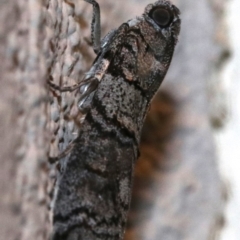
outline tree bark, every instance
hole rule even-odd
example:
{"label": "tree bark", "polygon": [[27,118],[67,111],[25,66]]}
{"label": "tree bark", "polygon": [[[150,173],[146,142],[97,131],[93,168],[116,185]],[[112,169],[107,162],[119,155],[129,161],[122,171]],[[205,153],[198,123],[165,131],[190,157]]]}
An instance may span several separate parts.
{"label": "tree bark", "polygon": [[[91,6],[79,0],[64,1],[60,0],[9,0],[0,2],[0,42],[1,74],[0,131],[1,135],[0,148],[0,159],[1,163],[0,174],[0,193],[1,197],[0,208],[0,236],[4,239],[39,240],[48,239],[51,228],[51,200],[53,193],[53,187],[57,172],[55,167],[48,164],[48,156],[57,156],[76,136],[80,116],[77,109],[77,93],[60,93],[49,90],[46,81],[52,79],[54,83],[62,86],[71,85],[81,80],[94,58],[94,53],[83,37],[90,36]],[[157,94],[143,132],[141,150],[141,157],[137,164],[135,172],[132,207],[129,217],[129,226],[125,239],[142,239],[146,240],[169,239],[173,240],[188,239],[210,240],[221,220],[222,208],[221,183],[218,171],[210,117],[207,83],[221,56],[223,47],[216,44],[216,30],[219,17],[214,15],[214,7],[206,0],[195,2],[188,0],[176,0],[175,4],[181,9],[182,30],[178,46],[169,73],[164,81],[161,91]],[[103,34],[131,18],[141,14],[148,1],[125,0],[121,1],[101,0]]]}

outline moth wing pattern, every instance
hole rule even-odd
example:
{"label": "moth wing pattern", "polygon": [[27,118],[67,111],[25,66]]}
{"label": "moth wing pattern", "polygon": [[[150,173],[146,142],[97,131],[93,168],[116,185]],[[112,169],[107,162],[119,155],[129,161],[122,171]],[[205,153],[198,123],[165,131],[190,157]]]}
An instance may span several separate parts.
{"label": "moth wing pattern", "polygon": [[158,89],[169,67],[180,30],[179,10],[167,0],[160,0],[147,6],[142,16],[130,20],[108,34],[103,40],[98,54],[91,68],[86,74],[80,89],[81,95],[78,108],[86,113],[72,151],[58,180],[53,213],[53,223],[54,227],[52,240],[108,240],[119,240],[123,238],[131,196],[132,179],[134,164],[138,157],[141,132],[144,120],[153,96]]}

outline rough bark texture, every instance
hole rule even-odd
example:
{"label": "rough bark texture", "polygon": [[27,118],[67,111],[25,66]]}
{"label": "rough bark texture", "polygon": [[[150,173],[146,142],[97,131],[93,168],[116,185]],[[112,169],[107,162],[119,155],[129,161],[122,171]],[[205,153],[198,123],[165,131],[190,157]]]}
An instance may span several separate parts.
{"label": "rough bark texture", "polygon": [[[51,75],[57,84],[64,82],[66,77],[69,84],[73,82],[69,78],[78,79],[83,68],[85,71],[85,63],[89,57],[88,50],[79,51],[81,38],[80,23],[86,26],[85,22],[75,18],[74,5],[63,1],[40,1],[30,0],[28,1],[8,1],[1,3],[1,18],[2,22],[1,33],[1,57],[2,61],[1,72],[2,83],[1,92],[1,155],[2,167],[1,196],[5,196],[1,202],[1,208],[4,214],[1,214],[1,238],[6,239],[47,239],[51,225],[48,214],[49,202],[48,195],[52,190],[52,184],[47,181],[54,176],[54,168],[50,171],[47,160],[49,151],[54,155],[54,147],[60,142],[68,142],[68,132],[73,131],[72,122],[63,122],[63,117],[68,113],[73,105],[74,99],[70,98],[72,102],[65,102],[68,100],[66,96],[49,99],[46,83]],[[52,142],[52,146],[49,150],[50,142]],[[64,134],[64,129],[68,130]]]}
{"label": "rough bark texture", "polygon": [[[47,90],[46,79],[52,76],[54,83],[62,85],[70,85],[80,80],[95,56],[83,37],[90,34],[91,7],[79,0],[73,1],[52,0],[47,1],[33,0],[9,0],[0,2],[1,22],[0,33],[1,83],[0,124],[1,142],[0,146],[1,176],[0,233],[1,239],[34,239],[38,240],[47,239],[51,226],[48,214],[49,201],[55,174],[55,167],[50,168],[47,162],[48,153],[55,157],[76,135],[76,121],[79,117],[76,107],[76,93],[53,94]],[[138,163],[135,173],[132,210],[129,216],[129,229],[126,235],[126,240],[135,239],[153,240],[162,239],[177,240],[181,239],[212,240],[221,219],[221,184],[217,169],[215,150],[210,122],[209,102],[207,84],[221,56],[226,56],[216,46],[216,29],[219,16],[214,15],[215,6],[206,0],[195,1],[187,0],[177,0],[173,2],[181,9],[183,22],[179,45],[169,73],[164,82],[162,91],[157,95],[144,129],[142,140],[141,158]],[[103,27],[104,33],[125,21],[140,14],[149,1],[126,0],[120,1],[101,0]]]}
{"label": "rough bark texture", "polygon": [[46,219],[47,209],[44,201],[45,197],[44,188],[48,179],[44,173],[46,160],[48,144],[45,140],[44,131],[46,120],[45,103],[47,94],[44,85],[44,78],[46,73],[45,58],[43,54],[43,40],[44,36],[42,27],[41,6],[38,2],[31,1],[27,2],[21,1],[18,2],[12,1],[1,2],[1,79],[2,84],[1,89],[1,172],[1,223],[0,235],[2,239],[42,239],[47,233],[46,229],[47,223]]}

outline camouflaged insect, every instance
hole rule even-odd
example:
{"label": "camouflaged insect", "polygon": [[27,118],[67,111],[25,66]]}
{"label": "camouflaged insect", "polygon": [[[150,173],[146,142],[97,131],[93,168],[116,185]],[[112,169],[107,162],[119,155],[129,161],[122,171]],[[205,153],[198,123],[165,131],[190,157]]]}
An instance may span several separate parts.
{"label": "camouflaged insect", "polygon": [[142,16],[133,19],[123,24],[117,29],[112,31],[100,42],[100,14],[98,4],[93,0],[85,0],[93,5],[94,11],[92,25],[92,34],[94,50],[98,54],[90,70],[86,75],[80,87],[81,97],[79,103],[80,109],[87,114],[70,155],[66,162],[58,182],[53,214],[53,228],[52,240],[119,240],[123,238],[124,230],[131,198],[131,192],[134,164],[138,157],[138,151],[141,132],[144,120],[152,98],[158,89],[169,67],[180,30],[179,10],[167,0],[160,0],[147,6]]}

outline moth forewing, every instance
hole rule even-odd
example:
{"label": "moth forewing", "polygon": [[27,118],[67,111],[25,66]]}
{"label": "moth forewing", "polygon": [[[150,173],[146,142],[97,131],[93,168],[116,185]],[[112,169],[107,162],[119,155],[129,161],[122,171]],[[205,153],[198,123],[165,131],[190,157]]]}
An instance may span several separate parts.
{"label": "moth forewing", "polygon": [[[66,166],[58,181],[58,186],[53,213],[53,220],[54,228],[52,240],[77,240],[82,239],[89,240],[98,239],[119,240],[123,237],[131,196],[132,179],[134,164],[139,154],[139,144],[141,132],[146,113],[152,98],[158,89],[169,67],[180,29],[179,10],[167,0],[159,0],[153,4],[149,4],[142,15],[123,24],[117,29],[109,33],[103,40],[97,57],[90,70],[86,75],[80,88],[81,95],[80,102],[80,108],[85,111],[86,115],[70,155],[66,162]],[[86,0],[94,5],[95,0]]]}

